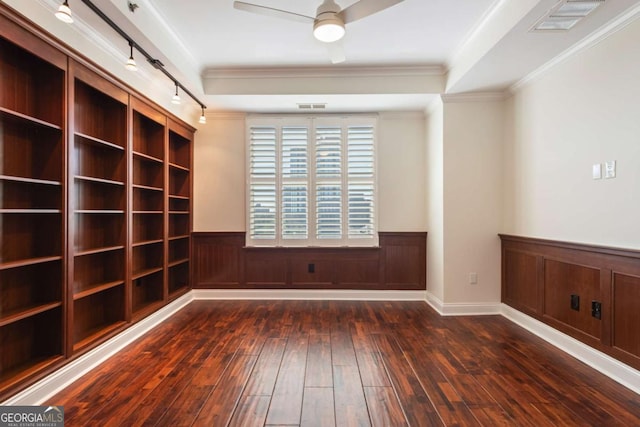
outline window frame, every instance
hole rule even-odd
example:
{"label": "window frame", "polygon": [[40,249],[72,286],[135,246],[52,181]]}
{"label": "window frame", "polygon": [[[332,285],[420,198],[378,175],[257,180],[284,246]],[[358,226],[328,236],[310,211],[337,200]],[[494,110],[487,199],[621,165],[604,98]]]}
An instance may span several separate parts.
{"label": "window frame", "polygon": [[[245,177],[245,204],[246,247],[379,247],[378,228],[378,161],[377,157],[378,147],[378,116],[369,114],[337,115],[328,114],[311,116],[289,115],[248,115],[245,120],[245,158],[246,162]],[[317,238],[316,231],[317,214],[316,209],[318,177],[316,173],[316,132],[318,127],[332,127],[340,129],[341,141],[341,215],[342,235],[340,239]],[[306,182],[307,212],[307,239],[284,238],[282,231],[283,210],[282,205],[284,181],[294,182],[302,180],[294,178],[283,178],[282,168],[283,154],[283,128],[307,127],[307,171]],[[349,183],[363,182],[363,179],[349,179],[348,172],[349,127],[371,126],[373,142],[373,177],[367,180],[373,187],[373,233],[364,237],[354,237],[349,235]],[[256,239],[252,238],[252,197],[251,184],[268,183],[268,179],[252,178],[252,128],[258,127],[275,128],[275,165],[276,175],[274,180],[275,186],[275,239],[262,238]]]}

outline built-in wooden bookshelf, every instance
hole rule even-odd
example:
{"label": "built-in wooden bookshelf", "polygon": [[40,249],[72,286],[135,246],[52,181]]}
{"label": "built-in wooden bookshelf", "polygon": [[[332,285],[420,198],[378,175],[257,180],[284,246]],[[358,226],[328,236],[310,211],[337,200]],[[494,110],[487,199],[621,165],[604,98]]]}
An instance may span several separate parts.
{"label": "built-in wooden bookshelf", "polygon": [[126,320],[125,299],[126,295],[127,165],[127,128],[128,94],[122,89],[107,81],[81,65],[72,62],[73,100],[72,120],[74,132],[70,145],[70,160],[71,180],[70,205],[74,208],[69,220],[74,238],[73,257],[69,264],[73,286],[69,306],[70,316],[69,333],[73,340],[69,343],[71,352],[80,351],[124,324]]}
{"label": "built-in wooden bookshelf", "polygon": [[191,169],[194,129],[145,100],[139,94],[49,36],[0,1],[0,401],[149,314],[190,289]]}
{"label": "built-in wooden bookshelf", "polygon": [[133,135],[132,139],[133,179],[132,243],[133,247],[132,268],[132,312],[134,316],[143,315],[155,305],[165,300],[165,219],[165,208],[166,168],[165,162],[166,116],[145,103],[134,98],[132,102],[133,112]]}
{"label": "built-in wooden bookshelf", "polygon": [[0,16],[0,138],[0,304],[0,393],[10,388],[20,379],[28,378],[62,360],[65,355],[63,325],[64,321],[65,245],[65,181],[64,136],[66,128],[65,106],[66,57],[4,17]]}
{"label": "built-in wooden bookshelf", "polygon": [[170,120],[168,136],[169,176],[168,211],[168,292],[170,297],[178,295],[189,288],[190,278],[190,250],[191,246],[190,233],[192,226],[191,182],[192,178],[191,172],[192,156],[192,132],[181,125]]}

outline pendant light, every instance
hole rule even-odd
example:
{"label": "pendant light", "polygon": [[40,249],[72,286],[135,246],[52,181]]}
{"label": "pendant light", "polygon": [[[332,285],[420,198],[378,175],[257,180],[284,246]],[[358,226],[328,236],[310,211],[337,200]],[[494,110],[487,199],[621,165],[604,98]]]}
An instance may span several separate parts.
{"label": "pendant light", "polygon": [[60,5],[55,15],[58,19],[66,23],[73,23],[72,13],[70,9],[68,4],[68,0],[65,0],[62,5]]}
{"label": "pendant light", "polygon": [[129,41],[130,49],[130,56],[127,61],[125,67],[128,70],[133,71],[137,71],[137,65],[134,58],[133,57],[133,43]]}
{"label": "pendant light", "polygon": [[177,80],[175,83],[175,93],[171,101],[172,104],[178,105],[182,102],[181,101],[180,97],[178,93],[179,86]]}
{"label": "pendant light", "polygon": [[204,111],[204,106],[201,106],[202,112],[202,113],[199,119],[199,123],[202,124],[206,124],[206,119]]}

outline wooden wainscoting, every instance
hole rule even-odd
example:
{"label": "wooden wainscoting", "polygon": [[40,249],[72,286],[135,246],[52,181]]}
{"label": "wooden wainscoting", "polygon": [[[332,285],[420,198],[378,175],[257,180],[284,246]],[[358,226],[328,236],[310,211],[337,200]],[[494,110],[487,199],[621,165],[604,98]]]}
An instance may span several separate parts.
{"label": "wooden wainscoting", "polygon": [[[569,335],[640,370],[640,274],[640,251],[554,241],[514,236],[501,235],[502,243],[502,302],[535,318]],[[592,311],[592,302],[601,303],[600,318]],[[579,307],[572,307],[572,296],[579,299]]]}
{"label": "wooden wainscoting", "polygon": [[426,290],[426,232],[379,233],[380,246],[375,248],[265,248],[245,247],[245,232],[194,232],[193,237],[193,284],[196,289],[319,289]]}

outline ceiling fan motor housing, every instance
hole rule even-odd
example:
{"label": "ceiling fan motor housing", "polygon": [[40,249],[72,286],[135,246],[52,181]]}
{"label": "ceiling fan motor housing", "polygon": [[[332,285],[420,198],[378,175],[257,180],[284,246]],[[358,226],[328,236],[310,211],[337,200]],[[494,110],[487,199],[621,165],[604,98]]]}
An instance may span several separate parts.
{"label": "ceiling fan motor housing", "polygon": [[320,40],[326,42],[331,42],[339,40],[344,34],[344,21],[340,18],[339,13],[342,9],[332,0],[326,0],[318,7],[314,24],[314,35]]}

